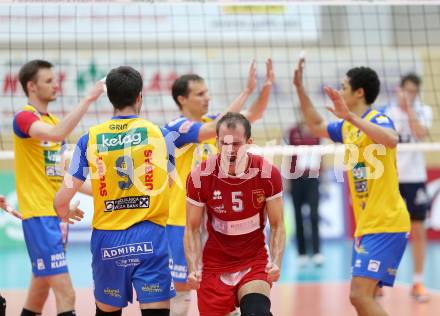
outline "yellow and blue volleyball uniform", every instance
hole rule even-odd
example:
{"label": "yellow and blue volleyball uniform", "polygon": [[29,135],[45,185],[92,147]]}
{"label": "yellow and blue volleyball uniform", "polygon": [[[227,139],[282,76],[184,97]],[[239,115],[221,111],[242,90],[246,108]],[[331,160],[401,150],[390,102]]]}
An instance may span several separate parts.
{"label": "yellow and blue volleyball uniform", "polygon": [[[410,219],[405,203],[399,192],[396,162],[396,149],[377,144],[361,130],[349,122],[343,120],[338,122],[330,123],[327,128],[329,136],[333,141],[357,146],[358,152],[358,157],[352,168],[348,173],[349,183],[356,227],[352,261],[352,275],[377,279],[381,285],[393,286],[397,269],[406,246],[408,233],[410,229]],[[370,108],[361,118],[381,127],[395,129],[392,120],[385,115]],[[346,150],[346,163],[350,151]]]}
{"label": "yellow and blue volleyball uniform", "polygon": [[172,165],[172,139],[166,136],[169,132],[133,114],[132,116],[117,116],[99,125],[90,128],[89,133],[80,137],[68,173],[84,182],[90,172],[94,202],[93,230],[91,242],[91,248],[93,256],[92,268],[95,285],[95,296],[98,301],[117,307],[126,307],[128,301],[132,302],[131,284],[135,287],[139,303],[151,303],[170,299],[175,293],[169,268],[168,244],[165,227],[169,210],[169,188],[168,173]]}
{"label": "yellow and blue volleyball uniform", "polygon": [[42,141],[32,138],[28,133],[31,125],[38,120],[53,126],[59,123],[58,117],[48,113],[39,113],[36,108],[30,105],[26,105],[14,117],[13,125],[14,133],[13,139],[14,143],[16,182],[16,187],[18,202],[18,207],[23,217],[22,223],[25,242],[32,265],[32,271],[35,276],[46,276],[64,273],[68,271],[65,256],[65,249],[60,228],[60,221],[53,208],[53,199],[62,182],[62,154],[63,142]]}
{"label": "yellow and blue volleyball uniform", "polygon": [[[14,134],[13,138],[15,159],[14,160],[16,176],[16,187],[18,202],[18,207],[24,219],[40,216],[56,216],[53,206],[53,201],[55,194],[61,186],[63,173],[62,174],[61,158],[63,142],[41,141],[33,138],[28,135],[28,130],[33,122],[39,120],[53,126],[55,126],[59,121],[57,117],[51,114],[40,114],[32,105],[26,105],[22,110],[15,115],[13,124],[14,130]],[[28,122],[22,123],[24,117]]]}
{"label": "yellow and blue volleyball uniform", "polygon": [[176,282],[186,282],[187,276],[187,265],[184,252],[183,241],[184,228],[186,224],[186,180],[193,167],[197,165],[211,155],[217,153],[216,139],[212,138],[199,143],[199,131],[203,124],[215,120],[216,115],[211,116],[204,116],[201,122],[194,121],[182,116],[168,123],[165,127],[169,130],[179,134],[174,142],[176,149],[175,154],[176,176],[171,187],[170,192],[172,199],[170,202],[170,215],[167,224],[167,232],[170,243],[170,265],[173,277]]}

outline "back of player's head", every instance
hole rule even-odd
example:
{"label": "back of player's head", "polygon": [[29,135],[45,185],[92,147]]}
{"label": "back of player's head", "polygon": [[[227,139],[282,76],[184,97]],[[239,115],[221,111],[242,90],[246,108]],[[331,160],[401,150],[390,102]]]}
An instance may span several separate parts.
{"label": "back of player's head", "polygon": [[138,97],[142,91],[143,85],[143,80],[139,72],[133,68],[129,66],[121,66],[111,70],[106,77],[106,82],[107,94],[110,101],[115,109],[122,109],[128,106],[132,106],[135,104]]}
{"label": "back of player's head", "polygon": [[28,62],[22,66],[19,72],[19,80],[22,87],[27,97],[28,96],[27,83],[30,81],[36,82],[37,80],[37,75],[39,70],[42,69],[47,68],[45,69],[50,69],[54,66],[49,62],[44,60],[35,59],[37,60],[32,60]]}
{"label": "back of player's head", "polygon": [[401,77],[400,86],[400,87],[404,87],[404,86],[406,82],[410,82],[414,84],[417,88],[419,88],[422,82],[421,77],[414,73],[409,73]]}
{"label": "back of player's head", "polygon": [[187,74],[181,76],[174,81],[172,88],[172,96],[179,109],[183,108],[178,100],[178,97],[181,96],[187,97],[188,96],[190,91],[189,88],[189,83],[193,81],[198,82],[203,82],[204,80],[203,78],[196,74]]}
{"label": "back of player's head", "polygon": [[349,70],[346,74],[349,79],[349,83],[353,92],[361,88],[363,89],[366,103],[370,105],[375,101],[379,93],[380,89],[380,81],[377,74],[373,69],[366,67],[356,67]]}
{"label": "back of player's head", "polygon": [[219,133],[219,132],[221,125],[225,124],[228,129],[236,129],[238,124],[240,124],[244,127],[246,140],[248,140],[251,136],[251,126],[250,122],[243,114],[239,113],[232,112],[228,112],[222,117],[220,119],[217,123],[216,128],[216,133],[218,137]]}

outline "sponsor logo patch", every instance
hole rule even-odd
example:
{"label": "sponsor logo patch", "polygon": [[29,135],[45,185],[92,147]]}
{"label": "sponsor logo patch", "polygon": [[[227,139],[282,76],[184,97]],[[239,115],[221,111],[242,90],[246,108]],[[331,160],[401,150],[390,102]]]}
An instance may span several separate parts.
{"label": "sponsor logo patch", "polygon": [[134,196],[132,197],[126,197],[115,200],[108,200],[104,201],[105,203],[105,212],[110,212],[125,209],[136,209],[149,208],[150,202],[150,196]]}
{"label": "sponsor logo patch", "polygon": [[368,264],[368,271],[377,272],[379,271],[380,266],[381,262],[376,260],[370,260]]}
{"label": "sponsor logo patch", "polygon": [[123,149],[129,147],[141,145],[146,145],[148,140],[146,128],[137,128],[121,133],[106,133],[98,134],[96,140],[98,152],[105,152]]}
{"label": "sponsor logo patch", "polygon": [[154,252],[152,242],[145,242],[141,243],[129,244],[110,248],[102,248],[101,250],[102,260],[107,260],[119,258],[136,255],[151,254]]}

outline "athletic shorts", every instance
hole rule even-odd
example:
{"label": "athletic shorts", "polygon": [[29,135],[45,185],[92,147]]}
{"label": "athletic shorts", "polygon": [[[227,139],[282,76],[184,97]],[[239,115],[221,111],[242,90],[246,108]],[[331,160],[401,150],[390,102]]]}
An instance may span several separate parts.
{"label": "athletic shorts", "polygon": [[430,208],[430,199],[427,193],[425,183],[400,183],[399,188],[400,192],[406,203],[410,216],[411,220],[415,220],[424,221],[428,212]]}
{"label": "athletic shorts", "polygon": [[68,272],[65,249],[65,247],[60,226],[61,222],[59,218],[54,216],[45,216],[41,217],[33,217],[22,221],[23,232],[26,245],[31,262],[33,275],[37,277],[56,275]]}
{"label": "athletic shorts", "polygon": [[184,247],[183,242],[185,226],[166,225],[166,229],[169,245],[170,260],[169,264],[174,282],[185,283],[187,282],[188,269],[184,251]]}
{"label": "athletic shorts", "polygon": [[235,310],[236,306],[239,306],[238,295],[238,290],[245,284],[251,281],[258,280],[267,281],[267,274],[265,271],[266,265],[259,264],[238,272],[232,273],[210,272],[202,272],[202,279],[199,290],[197,290],[198,306],[200,316],[223,316]]}
{"label": "athletic shorts", "polygon": [[409,233],[393,233],[371,234],[366,235],[356,238],[353,243],[352,264],[352,277],[363,277],[378,280],[379,286],[393,286],[398,268],[407,244]]}
{"label": "athletic shorts", "polygon": [[92,266],[94,285],[94,294],[97,301],[109,305],[123,308],[133,300],[133,286],[136,291],[138,302],[143,303],[150,303],[168,300],[176,295],[169,268],[168,244],[164,227],[145,220],[125,230],[93,230],[91,242]]}

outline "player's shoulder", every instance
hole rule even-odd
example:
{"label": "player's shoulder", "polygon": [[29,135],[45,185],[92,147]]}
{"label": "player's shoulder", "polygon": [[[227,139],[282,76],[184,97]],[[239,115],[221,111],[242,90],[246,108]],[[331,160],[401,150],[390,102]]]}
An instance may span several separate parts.
{"label": "player's shoulder", "polygon": [[194,125],[196,122],[189,119],[189,118],[182,116],[181,116],[174,119],[165,125],[165,128],[171,131],[176,131],[180,133],[185,133],[189,131],[192,125]]}
{"label": "player's shoulder", "polygon": [[260,177],[265,178],[266,176],[270,176],[271,174],[275,173],[279,174],[279,171],[277,167],[262,156],[254,154],[248,153],[250,161],[249,168],[256,169],[258,169]]}

